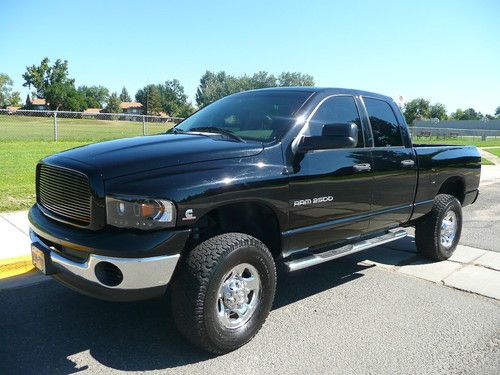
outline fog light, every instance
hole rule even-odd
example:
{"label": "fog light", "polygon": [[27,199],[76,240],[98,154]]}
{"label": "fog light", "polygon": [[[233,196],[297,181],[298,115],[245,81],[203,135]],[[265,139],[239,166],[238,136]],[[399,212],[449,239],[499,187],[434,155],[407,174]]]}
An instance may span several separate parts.
{"label": "fog light", "polygon": [[109,262],[102,261],[97,264],[94,269],[95,274],[98,280],[103,284],[111,287],[118,286],[123,280],[123,274],[119,268],[113,264]]}

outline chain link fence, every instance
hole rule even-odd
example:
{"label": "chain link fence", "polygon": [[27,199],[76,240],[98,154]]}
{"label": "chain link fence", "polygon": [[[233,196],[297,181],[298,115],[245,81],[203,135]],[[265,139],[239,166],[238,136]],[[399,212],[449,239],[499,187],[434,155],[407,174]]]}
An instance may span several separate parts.
{"label": "chain link fence", "polygon": [[99,141],[125,137],[163,133],[181,121],[182,118],[158,116],[152,116],[130,113],[71,112],[61,111],[19,110],[12,111],[5,109],[0,109],[0,141],[23,141],[27,140],[50,141]]}
{"label": "chain link fence", "polygon": [[470,129],[441,128],[439,127],[416,127],[410,126],[409,128],[411,136],[414,142],[418,142],[428,140],[458,140],[462,139],[475,141],[476,140],[486,141],[487,140],[500,138],[500,130]]}

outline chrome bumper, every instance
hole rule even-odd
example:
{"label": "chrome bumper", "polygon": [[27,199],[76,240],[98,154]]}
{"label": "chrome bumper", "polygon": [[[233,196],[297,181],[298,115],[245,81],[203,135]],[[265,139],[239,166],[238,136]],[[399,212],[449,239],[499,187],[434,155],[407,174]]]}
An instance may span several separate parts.
{"label": "chrome bumper", "polygon": [[[30,237],[32,242],[42,247],[50,260],[51,264],[57,271],[80,277],[88,281],[110,289],[127,290],[142,289],[168,285],[181,254],[143,258],[125,258],[109,257],[90,254],[88,260],[84,263],[75,262],[60,255],[52,248],[48,246],[32,231],[30,231]],[[114,281],[118,280],[119,283],[114,282],[112,283],[106,282],[106,278],[102,276],[103,269],[111,269],[115,276],[121,273],[121,281],[115,277]],[[115,271],[117,267],[119,272]]]}

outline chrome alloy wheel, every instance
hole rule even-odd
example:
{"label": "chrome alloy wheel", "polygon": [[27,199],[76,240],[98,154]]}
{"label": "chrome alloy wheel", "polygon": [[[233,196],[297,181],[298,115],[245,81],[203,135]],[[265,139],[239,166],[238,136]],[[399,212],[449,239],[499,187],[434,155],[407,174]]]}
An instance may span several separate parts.
{"label": "chrome alloy wheel", "polygon": [[219,288],[217,302],[217,315],[221,324],[225,327],[231,329],[236,329],[247,323],[257,309],[261,287],[261,281],[257,269],[253,266],[247,263],[243,263],[236,266],[225,275]]}
{"label": "chrome alloy wheel", "polygon": [[450,210],[444,216],[441,223],[440,234],[440,244],[446,248],[450,248],[454,241],[456,235],[457,229],[457,220],[455,212]]}

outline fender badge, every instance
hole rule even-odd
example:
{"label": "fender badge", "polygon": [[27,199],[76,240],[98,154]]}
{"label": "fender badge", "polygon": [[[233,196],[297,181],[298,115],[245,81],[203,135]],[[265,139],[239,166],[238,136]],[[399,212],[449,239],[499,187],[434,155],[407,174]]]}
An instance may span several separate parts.
{"label": "fender badge", "polygon": [[196,218],[193,213],[193,209],[187,209],[183,218],[182,217],[182,221],[195,220]]}

